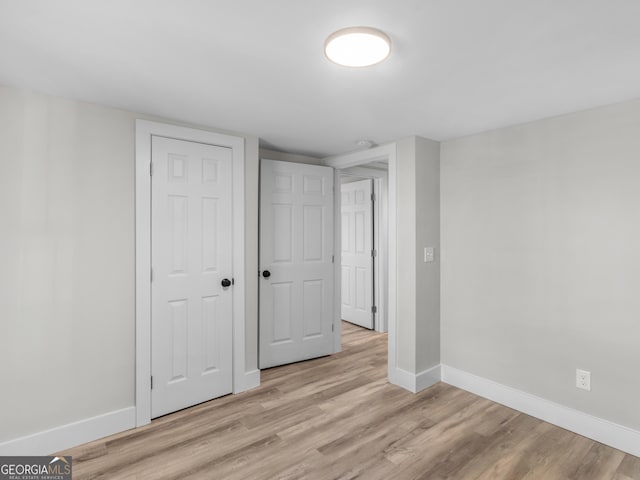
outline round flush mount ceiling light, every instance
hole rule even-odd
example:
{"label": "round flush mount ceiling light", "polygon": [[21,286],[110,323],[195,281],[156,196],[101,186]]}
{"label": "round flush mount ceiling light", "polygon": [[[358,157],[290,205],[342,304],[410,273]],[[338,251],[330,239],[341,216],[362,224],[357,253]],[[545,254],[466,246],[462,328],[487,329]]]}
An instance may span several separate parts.
{"label": "round flush mount ceiling light", "polygon": [[377,29],[370,27],[350,27],[336,31],[328,37],[325,43],[325,54],[330,60],[339,65],[351,67],[364,67],[373,65],[378,63],[385,59],[389,56],[391,48],[391,40],[385,33]]}

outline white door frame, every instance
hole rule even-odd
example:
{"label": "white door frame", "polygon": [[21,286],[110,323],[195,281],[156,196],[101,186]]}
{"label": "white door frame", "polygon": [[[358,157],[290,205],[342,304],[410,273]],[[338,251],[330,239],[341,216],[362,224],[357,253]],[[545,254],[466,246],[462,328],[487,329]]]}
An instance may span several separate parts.
{"label": "white door frame", "polygon": [[135,402],[136,414],[136,427],[148,424],[151,420],[151,391],[150,387],[151,367],[151,178],[150,174],[151,162],[151,144],[152,136],[159,136],[182,140],[209,144],[231,148],[232,152],[233,186],[233,241],[235,246],[233,254],[233,394],[244,390],[245,362],[245,336],[244,225],[244,139],[240,137],[137,119],[136,126],[135,194],[136,289],[135,298],[136,338],[135,342],[136,352]]}
{"label": "white door frame", "polygon": [[387,332],[387,292],[386,283],[388,276],[388,248],[386,235],[388,218],[387,212],[388,206],[388,175],[386,171],[362,167],[353,167],[340,170],[340,177],[355,177],[373,180],[373,192],[375,196],[373,211],[374,228],[373,236],[376,253],[374,260],[374,296],[377,309],[374,324],[375,331],[382,333]]}
{"label": "white door frame", "polygon": [[[399,384],[398,380],[396,331],[397,323],[397,194],[397,167],[396,144],[392,143],[366,150],[344,155],[334,156],[323,159],[324,164],[335,168],[335,184],[339,186],[339,169],[359,166],[376,161],[387,161],[388,165],[388,315],[387,319],[388,327],[388,379],[390,383]],[[341,239],[340,222],[335,219],[340,219],[340,200],[339,189],[335,189],[336,193],[334,205],[335,213],[334,217],[335,225],[335,242],[334,251],[339,252]],[[341,337],[340,308],[342,303],[336,300],[334,309],[335,313],[335,334],[336,351],[340,351]],[[339,261],[335,265],[335,299],[340,298],[341,289]]]}

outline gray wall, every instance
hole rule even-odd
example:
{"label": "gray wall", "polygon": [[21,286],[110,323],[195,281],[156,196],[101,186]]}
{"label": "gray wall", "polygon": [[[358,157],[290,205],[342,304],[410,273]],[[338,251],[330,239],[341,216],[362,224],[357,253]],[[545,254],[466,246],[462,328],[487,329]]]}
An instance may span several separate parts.
{"label": "gray wall", "polygon": [[397,308],[396,334],[398,367],[410,373],[417,374],[440,363],[440,326],[439,254],[434,263],[427,264],[423,262],[423,247],[432,246],[439,250],[439,143],[420,137],[408,137],[397,142]]}
{"label": "gray wall", "polygon": [[[640,101],[634,101],[499,130],[443,143],[441,151],[442,331],[443,363],[553,401],[640,430],[640,383],[637,370],[640,360]],[[575,386],[575,368],[592,371],[592,392],[578,390]]]}
{"label": "gray wall", "polygon": [[[0,377],[2,381],[2,396],[0,402],[0,442],[134,405],[134,294],[134,203],[135,119],[148,117],[125,111],[33,93],[19,89],[0,87]],[[246,159],[246,363],[247,370],[256,369],[257,361],[257,221],[258,143],[256,138],[245,137]]]}
{"label": "gray wall", "polygon": [[[416,352],[416,374],[440,364],[441,357],[440,352],[440,143],[417,136],[416,143],[416,237],[415,254],[416,284],[421,287],[416,296],[416,341],[419,346]],[[424,247],[431,247],[435,248],[434,263],[424,263]]]}
{"label": "gray wall", "polygon": [[396,153],[397,215],[396,219],[397,229],[397,271],[396,344],[397,367],[411,373],[416,373],[416,334],[415,330],[416,316],[416,271],[415,267],[416,257],[416,183],[415,179],[416,163],[416,154],[415,137],[407,137],[396,142]]}

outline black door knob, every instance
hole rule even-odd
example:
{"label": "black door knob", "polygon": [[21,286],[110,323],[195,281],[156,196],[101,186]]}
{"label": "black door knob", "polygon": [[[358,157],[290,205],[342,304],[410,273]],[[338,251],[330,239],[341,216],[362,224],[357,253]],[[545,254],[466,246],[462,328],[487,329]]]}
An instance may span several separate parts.
{"label": "black door knob", "polygon": [[268,270],[264,270],[262,274],[264,278],[268,278],[272,275],[271,274]]}
{"label": "black door knob", "polygon": [[231,281],[228,279],[226,278],[221,281],[221,283],[222,287],[226,287],[224,288],[231,286]]}

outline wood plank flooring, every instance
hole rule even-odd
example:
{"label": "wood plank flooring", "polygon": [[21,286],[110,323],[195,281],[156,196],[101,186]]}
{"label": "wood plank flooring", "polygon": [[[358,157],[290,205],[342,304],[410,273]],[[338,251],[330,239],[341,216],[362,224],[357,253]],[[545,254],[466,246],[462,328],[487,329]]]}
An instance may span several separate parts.
{"label": "wood plank flooring", "polygon": [[343,352],[337,355],[262,371],[262,386],[251,391],[214,400],[153,421],[150,425],[87,444],[61,453],[73,456],[74,479],[240,479],[244,480],[275,479],[418,479],[441,480],[445,479],[640,480],[640,459],[572,433],[451,386],[441,383],[415,395],[386,383],[386,336],[343,323]]}

